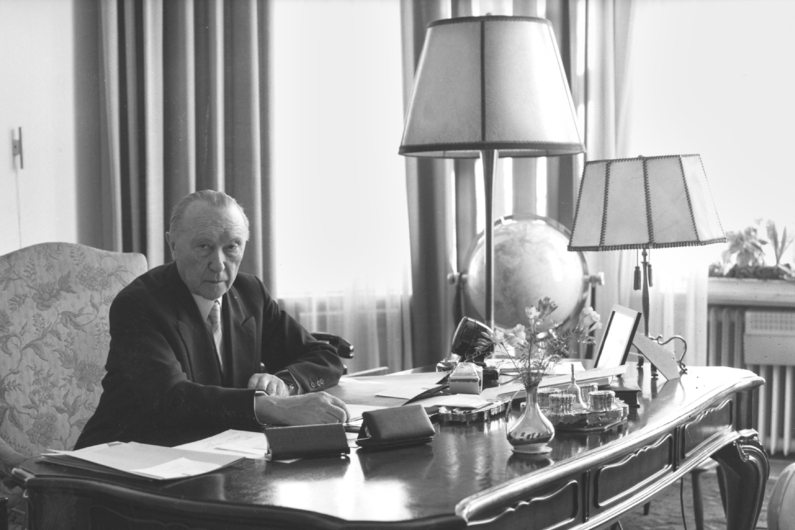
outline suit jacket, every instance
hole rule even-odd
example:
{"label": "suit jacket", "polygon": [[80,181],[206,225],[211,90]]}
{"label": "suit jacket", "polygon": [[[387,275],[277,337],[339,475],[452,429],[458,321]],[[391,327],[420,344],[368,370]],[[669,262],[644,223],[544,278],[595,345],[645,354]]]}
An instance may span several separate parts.
{"label": "suit jacket", "polygon": [[315,340],[300,324],[280,309],[258,278],[241,272],[223,298],[222,317],[224,336],[224,370],[222,374],[212,337],[187,287],[181,279],[174,262],[153,269],[136,279],[119,293],[110,308],[110,346],[100,402],[94,414],[87,423],[75,447],[80,448],[113,441],[133,441],[163,445],[174,445],[230,429],[257,430],[262,429],[254,415],[254,390],[245,389],[250,376],[261,371],[262,362],[266,371],[289,380],[288,373],[306,391],[322,390],[336,384],[344,368],[332,346]]}

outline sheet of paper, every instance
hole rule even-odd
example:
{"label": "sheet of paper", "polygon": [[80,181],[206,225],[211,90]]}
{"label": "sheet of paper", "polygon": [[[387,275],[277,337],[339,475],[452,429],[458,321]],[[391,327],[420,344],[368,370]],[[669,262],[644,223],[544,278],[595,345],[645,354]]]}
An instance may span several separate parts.
{"label": "sheet of paper", "polygon": [[358,438],[358,433],[352,432],[346,432],[346,436],[348,445],[349,448],[356,449],[359,447],[356,443],[356,439]]}
{"label": "sheet of paper", "polygon": [[361,418],[363,412],[381,409],[387,407],[371,405],[353,404],[346,404],[349,414],[349,418],[352,419]]}
{"label": "sheet of paper", "polygon": [[[574,368],[575,372],[585,371],[585,367],[581,361],[563,360],[552,367],[549,373],[553,375],[570,374],[572,365]],[[501,360],[492,364],[499,370],[500,374],[517,374],[517,365],[511,360]]]}
{"label": "sheet of paper", "polygon": [[431,384],[418,384],[407,382],[397,385],[388,387],[378,392],[375,396],[401,399],[406,400],[411,399],[424,391],[439,385]]}
{"label": "sheet of paper", "polygon": [[[623,365],[616,367],[592,369],[580,371],[575,370],[575,379],[578,383],[603,379],[608,379],[613,376],[626,373],[627,366]],[[508,399],[518,391],[525,391],[522,383],[517,380],[513,382],[490,388],[484,389],[481,394],[481,397],[491,400]],[[570,373],[567,375],[552,375],[544,377],[538,387],[560,386],[569,384],[571,377]]]}
{"label": "sheet of paper", "polygon": [[[221,453],[215,454],[199,451],[157,446],[132,442],[126,443],[115,442],[107,444],[102,444],[74,451],[54,451],[43,454],[41,458],[69,466],[88,468],[117,474],[122,473],[158,479],[174,478],[169,476],[160,476],[156,474],[159,466],[166,466],[165,469],[171,469],[168,464],[180,459],[189,460],[188,464],[178,462],[175,467],[179,469],[180,477],[196,475],[224,467],[240,460],[242,456],[230,453]],[[137,470],[155,468],[155,474],[142,474]],[[192,462],[202,463],[197,466]]]}
{"label": "sheet of paper", "polygon": [[572,365],[574,368],[575,372],[581,372],[586,371],[581,361],[563,361],[556,364],[551,370],[550,375],[570,375]]}
{"label": "sheet of paper", "polygon": [[[350,433],[357,433],[361,427],[362,423],[362,413],[366,411],[370,411],[385,408],[387,407],[371,405],[353,404],[346,404],[349,414],[349,418],[345,425],[345,430]],[[397,406],[400,403],[396,403]]]}
{"label": "sheet of paper", "polygon": [[220,454],[236,454],[248,458],[265,458],[268,451],[268,446],[267,439],[262,432],[243,431],[231,429],[210,437],[178,446],[176,448]]}
{"label": "sheet of paper", "polygon": [[453,394],[449,395],[439,395],[414,402],[424,407],[439,406],[444,406],[450,408],[475,408],[486,405],[491,402],[481,395],[473,394]]}
{"label": "sheet of paper", "polygon": [[214,464],[196,461],[185,458],[177,458],[177,459],[165,462],[161,464],[146,468],[132,470],[132,472],[147,476],[153,478],[166,480],[185,477],[189,477],[210,472],[218,467]]}

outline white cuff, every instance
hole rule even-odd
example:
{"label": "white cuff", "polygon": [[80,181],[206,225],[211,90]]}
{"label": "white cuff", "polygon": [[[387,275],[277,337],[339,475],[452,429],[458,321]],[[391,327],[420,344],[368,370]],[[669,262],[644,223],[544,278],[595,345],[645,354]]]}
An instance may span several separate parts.
{"label": "white cuff", "polygon": [[268,425],[260,420],[257,415],[257,397],[269,395],[263,390],[256,390],[254,396],[254,416],[256,421],[263,427]]}

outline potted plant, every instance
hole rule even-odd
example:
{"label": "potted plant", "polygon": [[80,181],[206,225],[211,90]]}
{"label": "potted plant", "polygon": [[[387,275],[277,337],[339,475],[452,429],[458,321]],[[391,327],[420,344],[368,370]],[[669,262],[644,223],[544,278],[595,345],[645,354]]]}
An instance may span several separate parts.
{"label": "potted plant", "polygon": [[[733,231],[727,232],[728,246],[721,254],[722,261],[714,263],[710,266],[709,277],[739,278],[795,280],[795,276],[790,264],[782,264],[783,254],[795,239],[795,236],[788,235],[786,227],[782,230],[780,237],[774,221],[769,220],[765,223],[768,240],[761,238],[757,226],[752,225],[741,231]],[[765,248],[767,244],[771,245],[775,259],[775,265],[767,265]],[[761,218],[756,224],[761,225]]]}

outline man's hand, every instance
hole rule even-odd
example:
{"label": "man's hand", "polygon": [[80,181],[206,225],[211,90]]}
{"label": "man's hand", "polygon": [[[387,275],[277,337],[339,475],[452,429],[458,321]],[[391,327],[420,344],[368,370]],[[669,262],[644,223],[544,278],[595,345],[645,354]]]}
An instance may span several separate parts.
{"label": "man's hand", "polygon": [[344,402],[338,398],[324,392],[317,392],[296,396],[274,396],[270,395],[258,396],[255,400],[256,407],[255,412],[259,421],[266,424],[293,425],[304,425],[330,423],[341,423],[347,421],[348,412]]}
{"label": "man's hand", "polygon": [[275,396],[285,396],[290,395],[289,389],[282,379],[270,374],[259,373],[251,376],[247,384],[247,388],[265,391],[268,395]]}

